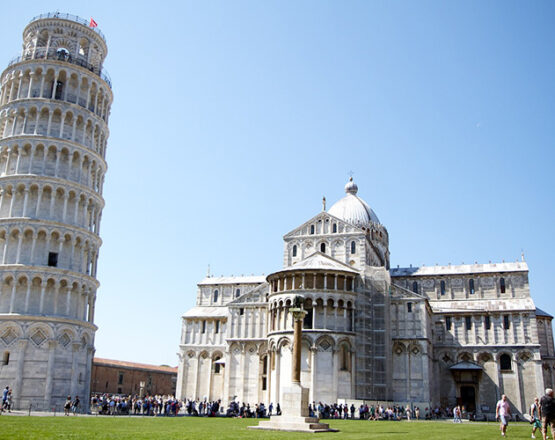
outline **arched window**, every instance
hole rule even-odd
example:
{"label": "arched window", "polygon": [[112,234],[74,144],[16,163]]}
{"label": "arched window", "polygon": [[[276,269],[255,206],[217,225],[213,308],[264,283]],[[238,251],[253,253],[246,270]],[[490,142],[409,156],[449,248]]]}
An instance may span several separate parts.
{"label": "arched window", "polygon": [[506,287],[505,280],[504,278],[500,278],[500,291],[501,293],[505,293],[506,291]]}
{"label": "arched window", "polygon": [[502,354],[499,359],[500,363],[500,369],[503,370],[512,370],[512,366],[511,357],[507,354]]}
{"label": "arched window", "polygon": [[214,360],[214,373],[216,374],[220,374],[221,364],[221,363],[217,362],[221,359],[220,356],[217,356]]}
{"label": "arched window", "polygon": [[337,233],[337,224],[335,223],[333,223],[332,227],[332,231],[333,233]]}
{"label": "arched window", "polygon": [[297,256],[297,247],[298,246],[294,245],[292,251],[292,256],[295,257]]}
{"label": "arched window", "polygon": [[445,295],[446,289],[445,281],[442,280],[440,283],[440,293],[441,295]]}
{"label": "arched window", "polygon": [[306,313],[307,312],[303,320],[303,328],[306,329],[312,329],[313,325],[313,308],[310,308],[306,309]]}
{"label": "arched window", "polygon": [[236,289],[235,296],[237,299],[240,295],[240,289]]}
{"label": "arched window", "polygon": [[415,280],[412,285],[412,289],[414,293],[418,293],[418,284]]}
{"label": "arched window", "polygon": [[54,93],[54,99],[58,100],[62,99],[62,95],[64,83],[61,81],[57,81]]}
{"label": "arched window", "polygon": [[320,251],[323,253],[327,252],[326,251],[326,247],[325,243],[321,243],[320,247]]}
{"label": "arched window", "polygon": [[469,292],[470,294],[474,294],[475,292],[475,288],[474,281],[475,280],[471,279],[469,281]]}
{"label": "arched window", "polygon": [[310,233],[312,236],[315,232],[315,228],[314,225],[311,225],[310,228]]}
{"label": "arched window", "polygon": [[218,299],[218,290],[214,290],[213,295],[213,303],[217,303]]}
{"label": "arched window", "polygon": [[355,254],[356,252],[356,245],[355,241],[352,241],[351,244],[351,254]]}

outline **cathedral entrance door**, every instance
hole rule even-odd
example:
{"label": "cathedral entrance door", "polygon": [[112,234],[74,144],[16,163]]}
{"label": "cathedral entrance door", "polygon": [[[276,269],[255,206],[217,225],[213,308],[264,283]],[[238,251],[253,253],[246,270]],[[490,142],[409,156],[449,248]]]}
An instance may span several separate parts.
{"label": "cathedral entrance door", "polygon": [[460,386],[460,396],[461,403],[465,408],[467,412],[475,412],[476,408],[475,395],[475,386]]}

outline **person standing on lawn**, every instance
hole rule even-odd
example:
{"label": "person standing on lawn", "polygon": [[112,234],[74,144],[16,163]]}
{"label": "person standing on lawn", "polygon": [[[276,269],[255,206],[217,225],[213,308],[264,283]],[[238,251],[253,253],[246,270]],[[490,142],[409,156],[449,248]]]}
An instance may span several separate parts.
{"label": "person standing on lawn", "polygon": [[555,430],[555,400],[553,397],[553,390],[550,388],[546,388],[544,396],[540,399],[540,408],[541,427],[543,439],[546,440],[547,438],[547,428],[549,424],[551,427],[551,432],[553,437]]}
{"label": "person standing on lawn", "polygon": [[506,432],[508,424],[508,421],[511,415],[510,406],[507,400],[507,396],[503,393],[501,400],[498,401],[496,407],[496,416],[500,421],[500,428],[502,436],[506,436]]}
{"label": "person standing on lawn", "polygon": [[540,433],[541,431],[541,425],[539,400],[538,397],[536,397],[530,408],[530,410],[529,414],[531,419],[530,423],[532,424],[532,431],[531,438],[533,439],[537,438],[535,436],[536,429],[540,428]]}
{"label": "person standing on lawn", "polygon": [[75,396],[75,398],[72,403],[72,411],[74,416],[76,415],[79,409],[80,403],[80,401],[79,396]]}
{"label": "person standing on lawn", "polygon": [[72,403],[71,396],[68,395],[66,401],[64,405],[64,414],[67,416],[69,416],[70,411]]}

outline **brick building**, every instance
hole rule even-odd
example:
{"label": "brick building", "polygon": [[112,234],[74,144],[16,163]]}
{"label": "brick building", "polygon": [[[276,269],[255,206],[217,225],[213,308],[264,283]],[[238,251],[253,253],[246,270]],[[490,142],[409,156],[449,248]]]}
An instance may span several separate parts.
{"label": "brick building", "polygon": [[175,395],[177,374],[177,367],[160,366],[99,358],[94,358],[92,368],[91,393],[130,394],[144,395],[149,394]]}

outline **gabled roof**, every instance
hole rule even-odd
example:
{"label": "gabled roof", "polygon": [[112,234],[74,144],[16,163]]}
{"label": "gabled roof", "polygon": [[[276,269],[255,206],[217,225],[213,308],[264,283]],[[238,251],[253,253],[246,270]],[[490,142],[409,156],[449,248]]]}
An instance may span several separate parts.
{"label": "gabled roof", "polygon": [[266,282],[242,294],[237,298],[231,301],[226,305],[230,306],[241,305],[252,303],[266,302],[264,295],[268,290],[268,284]]}
{"label": "gabled roof", "polygon": [[426,300],[428,298],[420,294],[414,292],[402,286],[400,286],[392,282],[391,285],[392,289],[397,293],[401,294],[403,297],[408,298],[416,298],[422,300],[422,299]]}
{"label": "gabled roof", "polygon": [[474,370],[479,371],[484,369],[479,365],[472,362],[466,361],[462,361],[456,364],[455,364],[450,367],[450,370]]}
{"label": "gabled roof", "polygon": [[301,225],[295,228],[283,236],[284,239],[294,236],[295,232],[307,226],[312,223],[313,223],[319,219],[323,219],[328,218],[345,225],[348,227],[353,228],[354,232],[358,231],[363,232],[362,229],[343,220],[325,211],[321,211],[320,213],[305,222]]}
{"label": "gabled roof", "polygon": [[274,273],[302,270],[332,270],[352,273],[357,275],[359,271],[353,270],[350,266],[339,261],[321,252],[315,252],[303,260],[282,270]]}

